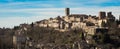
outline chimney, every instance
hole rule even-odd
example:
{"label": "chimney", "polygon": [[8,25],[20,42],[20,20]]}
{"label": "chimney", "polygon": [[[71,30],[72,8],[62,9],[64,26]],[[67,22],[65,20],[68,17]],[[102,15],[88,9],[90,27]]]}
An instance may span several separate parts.
{"label": "chimney", "polygon": [[103,19],[106,18],[106,12],[101,11],[100,13],[99,11],[99,19]]}
{"label": "chimney", "polygon": [[70,13],[70,12],[69,8],[65,8],[65,13],[67,17]]}

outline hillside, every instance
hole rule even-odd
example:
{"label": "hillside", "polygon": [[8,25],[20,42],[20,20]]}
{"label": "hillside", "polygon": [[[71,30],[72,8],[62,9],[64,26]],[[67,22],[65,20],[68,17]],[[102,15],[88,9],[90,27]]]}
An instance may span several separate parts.
{"label": "hillside", "polygon": [[99,16],[95,16],[83,14],[70,14],[69,12],[69,8],[66,8],[65,10],[66,16],[60,16],[53,18],[43,20],[34,22],[30,24],[20,24],[19,26],[15,26],[15,27],[11,29],[9,28],[0,28],[0,49],[120,49],[120,20],[116,20],[115,18],[116,17],[112,15],[112,12],[107,12],[107,14],[106,16],[106,12],[99,12]]}

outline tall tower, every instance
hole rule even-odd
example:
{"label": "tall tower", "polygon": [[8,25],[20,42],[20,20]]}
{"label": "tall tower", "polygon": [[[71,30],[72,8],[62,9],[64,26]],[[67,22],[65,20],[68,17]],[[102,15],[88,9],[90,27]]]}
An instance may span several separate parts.
{"label": "tall tower", "polygon": [[107,15],[108,18],[112,18],[113,14],[112,16],[112,12],[108,12]]}
{"label": "tall tower", "polygon": [[67,17],[70,13],[70,9],[69,8],[65,8],[65,13]]}
{"label": "tall tower", "polygon": [[112,14],[112,12],[108,12],[107,14],[107,18],[113,20],[111,21],[115,21],[115,18]]}
{"label": "tall tower", "polygon": [[108,12],[107,15],[110,16],[112,15],[112,12]]}
{"label": "tall tower", "polygon": [[103,11],[99,12],[99,19],[103,19],[106,18],[106,12],[101,12]]}

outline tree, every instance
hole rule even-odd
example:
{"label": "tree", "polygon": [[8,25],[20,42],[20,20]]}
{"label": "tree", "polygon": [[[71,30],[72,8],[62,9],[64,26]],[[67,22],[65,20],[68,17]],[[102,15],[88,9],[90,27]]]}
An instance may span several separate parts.
{"label": "tree", "polygon": [[34,27],[34,23],[32,21],[31,26],[32,27]]}

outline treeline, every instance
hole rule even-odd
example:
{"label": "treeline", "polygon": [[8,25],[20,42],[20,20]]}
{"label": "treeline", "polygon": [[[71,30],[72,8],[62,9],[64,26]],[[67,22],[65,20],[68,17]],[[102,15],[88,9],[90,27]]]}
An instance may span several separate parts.
{"label": "treeline", "polygon": [[[25,30],[21,31],[25,33],[23,35],[27,37],[29,37],[30,40],[35,42],[36,43],[48,44],[48,43],[56,45],[64,45],[66,44],[71,45],[75,42],[78,41],[85,40],[86,36],[83,35],[87,33],[83,30],[79,28],[75,29],[72,29],[68,31],[63,32],[55,30],[54,28],[50,28],[38,27],[33,26],[33,24],[30,25],[32,26],[26,29],[28,30]],[[119,48],[120,46],[120,28],[112,27],[113,28],[109,28],[108,32],[104,33],[100,33],[96,34],[93,36],[92,37],[92,38],[95,42],[89,45],[92,46],[90,45],[94,46],[98,46],[99,45],[103,47],[107,47],[107,49],[109,49],[112,45],[112,47]],[[14,36],[16,32],[15,31],[19,30],[24,28],[25,27],[21,27],[17,26],[19,27],[14,27],[13,29],[5,28],[0,28],[0,49],[6,49],[13,48],[13,45],[12,40],[13,34]]]}
{"label": "treeline", "polygon": [[76,29],[68,31],[62,32],[55,30],[53,29],[55,28],[50,28],[36,27],[32,27],[34,28],[30,28],[27,32],[26,30],[26,36],[30,37],[32,39],[30,40],[35,40],[35,42],[43,43],[44,44],[49,43],[57,45],[69,44],[73,44],[76,40],[77,41],[81,40],[83,36],[82,37],[82,33],[83,33],[85,32],[81,29]]}

